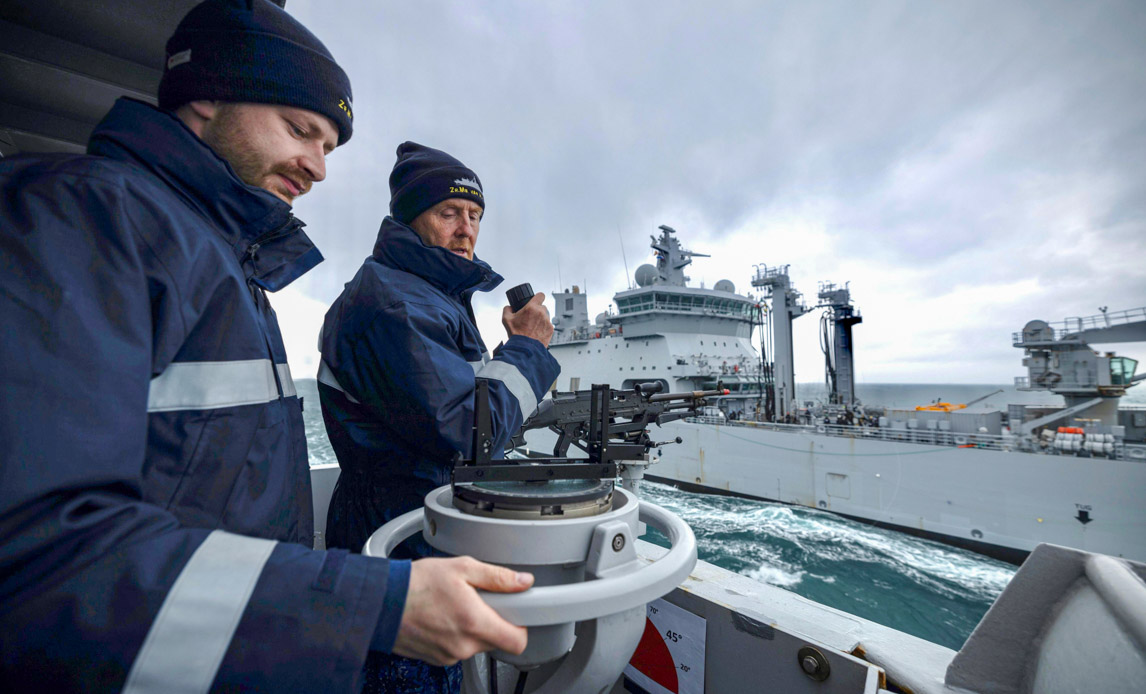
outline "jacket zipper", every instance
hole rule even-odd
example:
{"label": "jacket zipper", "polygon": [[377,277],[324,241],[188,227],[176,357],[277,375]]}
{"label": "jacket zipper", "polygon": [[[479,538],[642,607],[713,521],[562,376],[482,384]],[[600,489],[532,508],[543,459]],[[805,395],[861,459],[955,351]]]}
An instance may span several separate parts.
{"label": "jacket zipper", "polygon": [[[257,237],[248,247],[246,252],[252,263],[255,261],[258,250],[265,244],[293,233],[306,225],[292,215],[288,215],[288,220],[278,227]],[[270,343],[268,331],[264,329],[263,334],[264,344],[272,365],[272,372],[274,376],[280,399],[286,395],[278,372],[273,349]],[[258,312],[265,323],[266,317],[263,313],[262,304],[269,303],[263,290],[248,279],[247,283]],[[269,329],[269,325],[265,327]]]}
{"label": "jacket zipper", "polygon": [[248,247],[246,252],[252,261],[255,260],[257,252],[262,246],[272,241],[286,236],[306,226],[306,224],[289,214],[287,222],[277,228],[263,234],[256,238]]}

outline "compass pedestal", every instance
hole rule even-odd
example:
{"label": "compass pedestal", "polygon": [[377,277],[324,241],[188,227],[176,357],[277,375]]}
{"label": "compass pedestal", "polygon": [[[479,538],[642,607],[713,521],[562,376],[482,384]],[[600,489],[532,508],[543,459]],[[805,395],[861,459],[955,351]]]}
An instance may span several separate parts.
{"label": "compass pedestal", "polygon": [[[616,680],[643,633],[645,604],[668,593],[686,578],[696,561],[695,538],[685,522],[607,481],[564,480],[544,483],[500,482],[439,488],[426,496],[425,507],[406,514],[381,527],[368,541],[363,553],[369,556],[387,556],[395,546],[419,530],[430,545],[450,555],[470,555],[480,560],[535,574],[535,587],[518,594],[482,593],[483,599],[506,620],[529,629],[528,646],[523,654],[493,653],[492,658],[528,673],[525,692],[599,691]],[[640,521],[649,522],[668,536],[674,548],[659,561],[646,565],[637,560],[635,542]],[[479,670],[480,658],[466,663],[465,692],[487,693],[488,664]]]}

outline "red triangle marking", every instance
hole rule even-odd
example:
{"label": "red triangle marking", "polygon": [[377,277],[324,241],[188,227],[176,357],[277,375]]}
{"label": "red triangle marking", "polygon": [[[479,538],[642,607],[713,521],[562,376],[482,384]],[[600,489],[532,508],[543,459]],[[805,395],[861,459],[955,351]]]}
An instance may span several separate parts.
{"label": "red triangle marking", "polygon": [[635,652],[630,661],[633,666],[652,680],[674,694],[678,693],[678,680],[675,662],[670,651],[651,620],[646,617],[646,627]]}

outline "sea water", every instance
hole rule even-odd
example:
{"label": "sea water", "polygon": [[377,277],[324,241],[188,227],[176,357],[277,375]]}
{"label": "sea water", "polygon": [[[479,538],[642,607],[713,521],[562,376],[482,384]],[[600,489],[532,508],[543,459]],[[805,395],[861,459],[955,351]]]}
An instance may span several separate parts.
{"label": "sea water", "polygon": [[[684,492],[670,486],[644,482],[641,496],[680,515],[695,531],[700,558],[721,567],[788,590],[815,601],[954,649],[959,648],[1013,575],[1015,566],[964,550],[863,524],[815,509],[737,498]],[[961,404],[1000,388],[1005,391],[979,404],[1005,408],[1008,403],[1061,406],[1061,398],[1052,394],[1020,392],[1009,386],[979,385],[943,385],[859,384],[856,392],[861,401],[896,408],[913,407],[937,400]],[[325,433],[314,379],[296,381],[297,392],[304,397],[308,447],[312,465],[337,462]],[[823,398],[823,384],[797,384],[798,397],[811,400]],[[1146,402],[1146,397],[1135,392],[1123,402]],[[653,530],[651,540],[668,546]]]}
{"label": "sea water", "polygon": [[[964,550],[864,524],[814,509],[726,496],[689,493],[670,486],[647,482],[641,484],[641,497],[679,515],[692,528],[697,538],[699,559],[787,590],[812,600],[954,649],[958,650],[1015,572],[1015,566]],[[653,530],[645,539],[667,547],[668,541]]]}

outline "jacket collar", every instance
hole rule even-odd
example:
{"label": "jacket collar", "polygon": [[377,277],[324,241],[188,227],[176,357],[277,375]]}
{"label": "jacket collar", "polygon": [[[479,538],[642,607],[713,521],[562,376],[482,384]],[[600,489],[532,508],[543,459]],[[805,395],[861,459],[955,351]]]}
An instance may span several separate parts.
{"label": "jacket collar", "polygon": [[426,280],[449,295],[466,296],[476,291],[490,291],[502,283],[503,278],[486,263],[475,256],[472,262],[441,247],[427,246],[411,228],[387,216],[382,222],[373,252],[373,257],[384,265],[413,274]]}
{"label": "jacket collar", "polygon": [[194,209],[213,223],[212,227],[233,249],[247,276],[268,290],[277,291],[322,261],[322,255],[302,230],[303,224],[292,216],[290,206],[265,190],[244,184],[230,166],[173,114],[129,98],[120,98],[94,130],[88,145],[89,154],[130,162],[147,170],[176,192]]}

